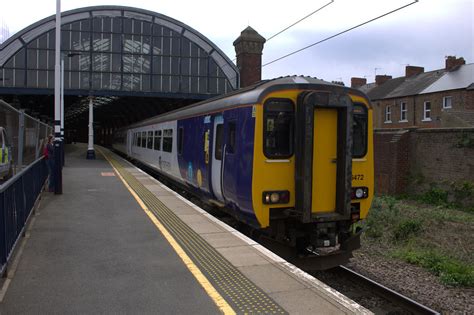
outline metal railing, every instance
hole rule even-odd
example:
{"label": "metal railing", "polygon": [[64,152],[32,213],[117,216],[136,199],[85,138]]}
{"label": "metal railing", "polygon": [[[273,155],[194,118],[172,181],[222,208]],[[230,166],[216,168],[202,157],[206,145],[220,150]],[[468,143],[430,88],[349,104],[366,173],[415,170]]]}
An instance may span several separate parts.
{"label": "metal railing", "polygon": [[48,176],[48,172],[45,160],[41,157],[22,170],[20,172],[0,186],[0,263],[1,267],[0,272],[3,276],[6,270],[7,264],[14,249],[21,236],[24,236],[26,224],[39,197],[43,186]]}

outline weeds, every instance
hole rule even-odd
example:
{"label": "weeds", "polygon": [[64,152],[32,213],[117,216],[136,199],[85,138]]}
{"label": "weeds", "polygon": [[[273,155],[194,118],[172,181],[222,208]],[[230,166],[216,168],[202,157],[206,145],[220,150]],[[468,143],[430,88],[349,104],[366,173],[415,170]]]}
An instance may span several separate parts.
{"label": "weeds", "polygon": [[468,265],[446,256],[438,252],[431,250],[402,249],[395,251],[394,256],[404,260],[412,264],[418,265],[427,269],[439,277],[442,282],[447,285],[471,287],[474,287],[474,268],[472,265]]}
{"label": "weeds", "polygon": [[407,219],[409,220],[404,220],[396,225],[393,232],[394,239],[397,241],[403,241],[407,240],[413,236],[415,236],[419,235],[422,230],[422,223],[420,220],[412,219]]}

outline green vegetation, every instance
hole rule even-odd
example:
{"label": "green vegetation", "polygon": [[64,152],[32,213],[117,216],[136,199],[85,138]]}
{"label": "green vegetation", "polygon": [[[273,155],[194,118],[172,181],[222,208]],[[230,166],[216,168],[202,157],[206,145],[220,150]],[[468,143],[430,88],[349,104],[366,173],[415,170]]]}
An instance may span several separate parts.
{"label": "green vegetation", "polygon": [[429,189],[421,195],[408,195],[403,197],[419,201],[427,204],[452,208],[471,213],[474,213],[474,184],[470,182],[465,181],[463,182],[445,182],[438,184],[431,184]]}
{"label": "green vegetation", "polygon": [[[450,203],[443,192],[434,189],[425,195],[424,202],[402,199],[387,196],[375,197],[371,211],[365,223],[367,232],[363,235],[363,242],[375,243],[376,247],[380,248],[383,255],[403,260],[409,263],[418,265],[428,270],[437,276],[446,285],[474,287],[474,214],[456,208],[454,204]],[[461,194],[471,194],[471,187],[458,186]]]}
{"label": "green vegetation", "polygon": [[432,250],[402,249],[394,252],[393,256],[404,260],[410,263],[422,266],[440,277],[441,281],[446,284],[456,286],[474,287],[474,267],[471,265],[467,265],[455,259],[446,256],[438,252]]}

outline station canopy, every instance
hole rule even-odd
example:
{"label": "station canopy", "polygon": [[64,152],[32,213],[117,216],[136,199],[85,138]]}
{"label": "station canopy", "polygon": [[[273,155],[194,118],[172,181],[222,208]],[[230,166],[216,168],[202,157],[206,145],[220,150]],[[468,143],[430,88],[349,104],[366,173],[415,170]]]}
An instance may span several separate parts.
{"label": "station canopy", "polygon": [[[61,34],[61,57],[64,61],[65,127],[84,123],[87,118],[88,105],[87,96],[93,96],[98,124],[104,127],[116,128],[150,116],[234,90],[239,88],[239,72],[235,65],[219,48],[203,35],[187,25],[174,19],[158,13],[130,7],[112,6],[97,6],[78,9],[62,13]],[[55,33],[55,16],[53,15],[31,25],[11,37],[0,46],[0,97],[40,116],[53,118],[54,105]]]}

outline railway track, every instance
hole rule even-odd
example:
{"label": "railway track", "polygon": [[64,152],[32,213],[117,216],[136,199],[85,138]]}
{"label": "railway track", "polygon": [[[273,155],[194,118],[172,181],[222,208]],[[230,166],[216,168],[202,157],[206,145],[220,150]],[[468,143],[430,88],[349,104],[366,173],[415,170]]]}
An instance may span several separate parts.
{"label": "railway track", "polygon": [[[301,268],[318,279],[365,307],[376,314],[441,314],[417,302],[358,273],[346,267],[342,266],[324,271],[310,271],[301,266]],[[143,164],[139,164],[138,166],[151,175],[160,180],[165,182],[165,184],[178,193],[192,202],[205,209],[212,215],[240,230],[236,224],[233,224],[233,218],[220,211],[215,210],[214,208],[204,203],[198,198],[184,191],[155,172]],[[278,254],[275,248],[268,248],[271,250]],[[251,237],[246,231],[239,231]],[[293,263],[297,266],[299,264]]]}
{"label": "railway track", "polygon": [[358,273],[344,266],[339,267],[326,271],[314,271],[309,273],[333,288],[367,308],[376,314],[441,314],[385,286]]}

